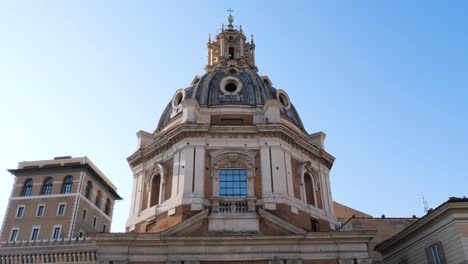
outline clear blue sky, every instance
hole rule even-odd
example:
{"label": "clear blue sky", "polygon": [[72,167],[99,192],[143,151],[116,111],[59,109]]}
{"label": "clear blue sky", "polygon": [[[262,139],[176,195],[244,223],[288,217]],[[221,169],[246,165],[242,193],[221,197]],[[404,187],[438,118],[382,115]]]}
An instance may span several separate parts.
{"label": "clear blue sky", "polygon": [[207,58],[206,45],[209,33],[215,35],[226,20],[228,7],[234,9],[235,25],[242,24],[245,32],[255,36],[257,62],[261,75],[268,75],[276,87],[286,90],[298,110],[309,133],[323,131],[327,134],[326,149],[337,158],[331,174],[332,191],[335,200],[376,216],[407,216],[424,214],[421,198],[423,194],[431,207],[435,207],[451,196],[468,196],[468,121],[468,1],[437,2],[419,1],[322,1],[186,1],[34,1],[0,2],[0,169],[0,218],[6,209],[13,178],[5,169],[16,167],[18,161],[45,159],[63,155],[89,156],[117,186],[124,201],[117,203],[112,231],[123,231],[129,208],[132,178],[126,159],[136,148],[136,133],[139,129],[153,132],[164,107],[177,89],[188,86],[195,75],[203,74]]}

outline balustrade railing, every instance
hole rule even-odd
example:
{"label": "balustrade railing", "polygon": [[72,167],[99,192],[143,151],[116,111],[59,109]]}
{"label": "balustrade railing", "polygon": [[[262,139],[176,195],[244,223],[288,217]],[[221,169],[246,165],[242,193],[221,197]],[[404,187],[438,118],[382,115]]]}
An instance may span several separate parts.
{"label": "balustrade railing", "polygon": [[94,264],[97,263],[96,249],[92,241],[79,239],[81,240],[54,240],[50,241],[24,242],[4,243],[0,248],[0,264],[23,264],[56,263]]}
{"label": "balustrade railing", "polygon": [[243,213],[254,212],[255,210],[255,199],[232,199],[216,198],[212,198],[212,212],[215,212],[225,214],[239,214]]}

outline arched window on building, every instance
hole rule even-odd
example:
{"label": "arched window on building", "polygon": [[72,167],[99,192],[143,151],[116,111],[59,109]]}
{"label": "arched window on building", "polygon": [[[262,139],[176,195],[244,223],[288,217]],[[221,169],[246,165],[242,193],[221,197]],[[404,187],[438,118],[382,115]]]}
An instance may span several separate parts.
{"label": "arched window on building", "polygon": [[[107,198],[104,206],[104,213],[107,215],[109,215],[110,211],[110,200],[111,199]],[[105,232],[104,230],[103,232]]]}
{"label": "arched window on building", "polygon": [[41,193],[41,195],[50,195],[52,190],[53,182],[53,178],[51,177],[47,177],[44,181]]}
{"label": "arched window on building", "polygon": [[96,207],[100,208],[101,198],[102,195],[100,190],[98,190],[96,196],[95,203]]}
{"label": "arched window on building", "polygon": [[160,197],[160,192],[161,176],[162,175],[158,174],[152,177],[150,193],[150,207],[154,206],[160,203],[159,199]]}
{"label": "arched window on building", "polygon": [[304,185],[305,189],[306,199],[307,204],[309,204],[315,206],[314,191],[314,186],[312,177],[309,173],[305,173],[304,176]]}
{"label": "arched window on building", "polygon": [[62,187],[62,193],[70,193],[72,192],[73,182],[73,177],[71,176],[67,176],[64,180]]}
{"label": "arched window on building", "polygon": [[92,182],[90,181],[88,181],[86,187],[85,193],[85,197],[88,199],[91,199],[92,186]]}
{"label": "arched window on building", "polygon": [[234,55],[234,47],[229,47],[229,50],[228,59],[234,59],[235,58]]}
{"label": "arched window on building", "polygon": [[212,170],[211,169],[212,187],[212,208],[213,212],[229,213],[246,213],[255,211],[255,190],[254,186],[255,164],[255,158],[258,153],[248,150],[218,150],[210,153]]}
{"label": "arched window on building", "polygon": [[30,196],[32,195],[33,181],[30,177],[29,179],[27,179],[24,183],[23,187],[22,196]]}

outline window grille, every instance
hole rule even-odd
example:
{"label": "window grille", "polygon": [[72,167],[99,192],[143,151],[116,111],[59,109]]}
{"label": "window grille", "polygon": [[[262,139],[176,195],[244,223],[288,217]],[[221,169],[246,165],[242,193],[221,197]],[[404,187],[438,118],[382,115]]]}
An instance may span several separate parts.
{"label": "window grille", "polygon": [[222,169],[219,171],[220,175],[220,196],[227,198],[245,198],[247,195],[247,175],[245,169]]}

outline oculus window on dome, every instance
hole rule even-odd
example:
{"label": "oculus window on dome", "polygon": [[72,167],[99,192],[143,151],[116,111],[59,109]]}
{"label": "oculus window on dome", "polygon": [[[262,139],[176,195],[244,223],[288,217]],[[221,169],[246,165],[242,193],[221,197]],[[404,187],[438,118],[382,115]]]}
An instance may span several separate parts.
{"label": "oculus window on dome", "polygon": [[173,98],[172,103],[172,107],[175,109],[179,107],[185,98],[185,90],[183,89],[181,89],[177,91]]}
{"label": "oculus window on dome", "polygon": [[219,182],[220,186],[220,196],[227,198],[245,198],[247,195],[247,173],[245,169],[221,169],[219,172],[220,178]]}
{"label": "oculus window on dome", "polygon": [[289,97],[283,90],[277,90],[276,96],[278,101],[279,101],[286,110],[290,109],[291,105]]}
{"label": "oculus window on dome", "polygon": [[230,76],[226,76],[228,77],[223,78],[220,84],[220,88],[222,93],[225,95],[239,95],[242,89],[242,82],[236,77]]}

